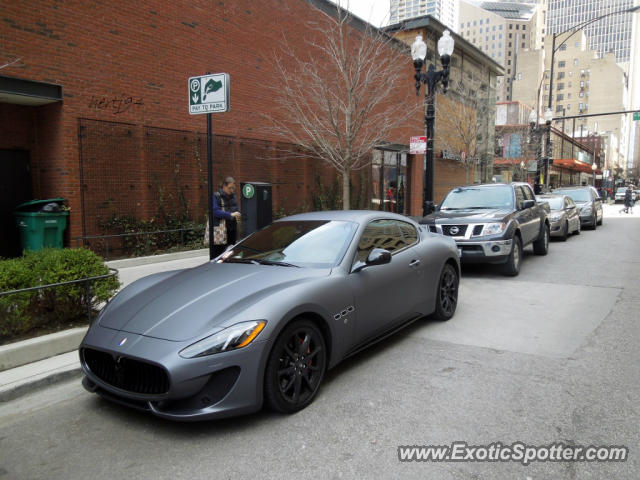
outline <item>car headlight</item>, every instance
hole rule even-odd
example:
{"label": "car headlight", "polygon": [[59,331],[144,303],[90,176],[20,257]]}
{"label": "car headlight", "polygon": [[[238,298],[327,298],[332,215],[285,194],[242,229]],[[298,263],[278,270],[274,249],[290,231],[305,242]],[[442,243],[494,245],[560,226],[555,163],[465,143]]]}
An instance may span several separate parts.
{"label": "car headlight", "polygon": [[492,235],[500,233],[504,231],[506,227],[506,223],[502,222],[504,223],[493,223],[485,224],[480,235],[481,236]]}
{"label": "car headlight", "polygon": [[239,323],[222,330],[191,345],[179,352],[180,356],[187,358],[193,358],[200,357],[242,348],[250,344],[265,327],[267,321],[250,321]]}
{"label": "car headlight", "polygon": [[562,216],[562,214],[554,214],[556,215],[551,215],[550,219],[553,223],[554,222],[561,220]]}
{"label": "car headlight", "polygon": [[592,207],[590,206],[586,206],[581,209],[581,213],[585,215],[590,215],[592,212]]}

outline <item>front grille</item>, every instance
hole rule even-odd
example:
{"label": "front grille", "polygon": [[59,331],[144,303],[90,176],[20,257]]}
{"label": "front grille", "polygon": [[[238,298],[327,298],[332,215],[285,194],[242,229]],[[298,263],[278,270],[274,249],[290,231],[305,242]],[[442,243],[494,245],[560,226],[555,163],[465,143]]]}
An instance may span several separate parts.
{"label": "front grille", "polygon": [[457,237],[465,235],[467,227],[467,225],[442,225],[442,230],[444,235]]}
{"label": "front grille", "polygon": [[85,364],[94,375],[107,384],[132,393],[157,395],[166,393],[169,389],[169,380],[166,371],[158,366],[126,357],[117,357],[117,361],[111,354],[100,351],[84,348],[82,354]]}
{"label": "front grille", "polygon": [[483,224],[475,225],[472,233],[473,236],[477,236],[481,234],[484,226]]}
{"label": "front grille", "polygon": [[435,225],[429,225],[429,231],[433,233],[437,233],[437,229]]}

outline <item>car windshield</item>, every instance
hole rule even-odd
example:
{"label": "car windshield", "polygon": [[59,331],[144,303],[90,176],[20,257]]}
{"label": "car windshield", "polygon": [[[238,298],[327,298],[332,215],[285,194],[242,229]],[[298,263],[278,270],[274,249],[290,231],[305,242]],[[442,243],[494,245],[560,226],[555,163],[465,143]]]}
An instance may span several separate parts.
{"label": "car windshield", "polygon": [[488,208],[486,209],[501,208],[513,208],[513,198],[511,186],[471,187],[459,187],[452,190],[443,201],[440,207],[441,210],[479,209]]}
{"label": "car windshield", "polygon": [[627,188],[625,187],[619,187],[616,193],[622,193],[622,194],[626,193]]}
{"label": "car windshield", "polygon": [[548,202],[551,210],[560,210],[564,208],[564,204],[563,197],[540,197],[539,200],[541,202]]}
{"label": "car windshield", "polygon": [[585,189],[576,189],[572,190],[556,190],[552,193],[562,194],[566,195],[572,198],[576,202],[589,202],[592,200],[591,195],[589,190]]}
{"label": "car windshield", "polygon": [[271,265],[324,268],[335,266],[341,261],[357,228],[357,224],[353,222],[320,220],[314,221],[281,221],[273,223],[248,237],[223,254],[222,261],[226,263],[257,263]]}

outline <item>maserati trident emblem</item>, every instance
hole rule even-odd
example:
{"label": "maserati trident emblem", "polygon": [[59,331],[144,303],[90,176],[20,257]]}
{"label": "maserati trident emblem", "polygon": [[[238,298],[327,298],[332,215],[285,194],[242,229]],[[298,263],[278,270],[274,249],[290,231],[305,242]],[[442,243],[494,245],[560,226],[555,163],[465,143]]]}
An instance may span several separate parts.
{"label": "maserati trident emblem", "polygon": [[454,226],[450,228],[450,233],[453,235],[457,235],[459,232],[459,228],[456,226]]}
{"label": "maserati trident emblem", "polygon": [[117,346],[122,346],[126,343],[127,339],[127,337],[124,338],[119,342]]}

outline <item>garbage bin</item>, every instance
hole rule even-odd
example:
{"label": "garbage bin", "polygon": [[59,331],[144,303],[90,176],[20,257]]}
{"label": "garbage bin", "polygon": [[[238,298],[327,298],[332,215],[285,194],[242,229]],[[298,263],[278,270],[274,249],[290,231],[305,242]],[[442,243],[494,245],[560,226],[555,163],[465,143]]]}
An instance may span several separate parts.
{"label": "garbage bin", "polygon": [[60,198],[43,200],[34,200],[18,205],[14,213],[20,236],[20,242],[21,250],[32,250],[36,251],[47,247],[58,248],[63,248],[63,234],[67,224],[67,219],[69,212],[61,208],[66,199]]}

